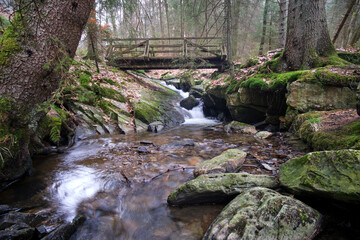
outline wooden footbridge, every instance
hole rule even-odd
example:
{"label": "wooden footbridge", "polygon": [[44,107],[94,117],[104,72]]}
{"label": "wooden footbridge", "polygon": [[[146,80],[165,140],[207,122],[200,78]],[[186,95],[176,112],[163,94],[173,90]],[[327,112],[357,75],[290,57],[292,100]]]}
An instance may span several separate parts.
{"label": "wooden footbridge", "polygon": [[147,39],[143,38],[123,39],[109,39],[105,40],[107,44],[106,61],[107,59],[109,65],[122,69],[167,69],[190,68],[218,68],[219,70],[223,70],[226,64],[226,49],[222,43],[223,38],[207,37],[192,37],[188,38],[151,38]]}

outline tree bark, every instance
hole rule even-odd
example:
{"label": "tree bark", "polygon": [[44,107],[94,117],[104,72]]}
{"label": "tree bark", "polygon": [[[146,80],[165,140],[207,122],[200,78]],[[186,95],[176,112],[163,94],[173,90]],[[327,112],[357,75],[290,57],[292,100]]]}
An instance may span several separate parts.
{"label": "tree bark", "polygon": [[288,16],[287,37],[285,49],[283,56],[287,68],[291,70],[309,69],[316,65],[320,56],[326,57],[337,53],[331,41],[328,30],[327,25],[325,7],[325,0],[289,0],[289,12]]}
{"label": "tree bark", "polygon": [[[94,0],[69,0],[43,1],[23,0],[20,6],[24,31],[21,41],[19,44],[20,50],[12,53],[7,64],[0,65],[0,97],[13,100],[11,107],[11,111],[7,113],[7,118],[12,120],[7,122],[3,119],[0,119],[0,125],[8,124],[9,134],[20,129],[22,133],[17,140],[20,144],[18,151],[9,161],[15,163],[11,166],[18,168],[22,168],[30,162],[28,147],[29,141],[29,130],[30,112],[40,103],[46,101],[59,86],[61,78],[61,72],[54,69],[59,66],[64,59],[74,57],[77,47],[86,24],[91,10],[94,4]],[[0,175],[0,182],[4,179]],[[2,45],[0,51],[3,51]]]}
{"label": "tree bark", "polygon": [[230,70],[230,74],[233,78],[234,76],[234,65],[232,59],[232,36],[231,32],[232,28],[231,19],[232,21],[231,12],[231,0],[225,0],[226,16],[226,39],[227,57],[227,62]]}
{"label": "tree bark", "polygon": [[269,0],[266,0],[265,3],[265,5],[263,15],[263,23],[262,34],[259,50],[259,55],[263,55],[264,46],[265,42],[266,31],[267,27],[267,19],[269,4]]}
{"label": "tree bark", "polygon": [[287,0],[280,0],[279,3],[280,12],[279,17],[280,22],[279,24],[279,28],[278,33],[279,31],[278,44],[278,48],[284,48],[286,39],[286,33],[285,29],[286,25],[287,9]]}

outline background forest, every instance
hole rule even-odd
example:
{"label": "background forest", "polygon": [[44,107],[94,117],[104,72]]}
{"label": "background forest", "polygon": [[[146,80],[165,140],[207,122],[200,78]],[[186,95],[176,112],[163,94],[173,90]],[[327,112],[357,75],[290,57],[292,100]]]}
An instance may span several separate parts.
{"label": "background forest", "polygon": [[[102,26],[102,31],[106,30],[112,37],[129,38],[174,37],[190,37],[225,36],[225,9],[223,0],[143,0],[139,1],[129,0],[98,0],[96,6],[96,13],[93,17],[97,24]],[[232,35],[234,59],[244,60],[256,55],[268,52],[266,51],[284,47],[285,42],[286,28],[287,0],[232,0]],[[332,40],[347,13],[349,14],[336,40],[336,48],[344,48],[355,47],[360,37],[360,2],[356,0],[328,0],[326,5],[328,25]],[[84,40],[81,44],[84,48]]]}

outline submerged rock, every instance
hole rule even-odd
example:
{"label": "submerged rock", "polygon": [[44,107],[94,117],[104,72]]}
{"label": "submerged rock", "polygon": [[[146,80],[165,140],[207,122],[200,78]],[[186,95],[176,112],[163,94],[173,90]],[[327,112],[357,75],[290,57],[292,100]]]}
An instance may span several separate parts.
{"label": "submerged rock", "polygon": [[235,121],[232,121],[232,122],[224,126],[224,130],[228,133],[236,132],[248,134],[256,134],[257,132],[255,126],[248,124]]}
{"label": "submerged rock", "polygon": [[202,240],[213,239],[211,240],[230,239],[284,239],[293,240],[312,239],[314,234],[319,227],[321,222],[321,214],[315,210],[301,202],[290,197],[284,196],[272,190],[260,187],[256,187],[245,191],[228,204],[211,225],[204,236]]}
{"label": "submerged rock", "polygon": [[266,139],[272,136],[273,134],[273,133],[266,131],[261,131],[257,133],[253,136],[256,138],[261,140]]}
{"label": "submerged rock", "polygon": [[156,133],[163,130],[164,126],[164,124],[162,122],[158,121],[151,123],[148,125],[148,129],[147,130],[151,132],[155,132]]}
{"label": "submerged rock", "polygon": [[91,130],[89,126],[82,125],[84,126],[78,126],[75,131],[75,139],[78,140],[83,140],[91,137],[96,135],[96,131],[92,129]]}
{"label": "submerged rock", "polygon": [[360,151],[356,150],[340,150],[336,151],[327,151],[310,153],[298,158],[294,158],[280,166],[280,184],[289,189],[296,194],[301,195],[315,196],[323,198],[359,204],[360,202]]}
{"label": "submerged rock", "polygon": [[196,177],[203,174],[220,173],[230,173],[235,172],[239,169],[240,169],[244,161],[247,154],[245,152],[238,149],[230,149],[225,151],[220,155],[209,160],[205,161],[198,166],[194,171],[194,176]]}
{"label": "submerged rock", "polygon": [[191,181],[185,183],[170,194],[167,201],[171,205],[188,205],[192,204],[215,203],[222,203],[232,199],[237,195],[249,188],[260,186],[270,188],[278,187],[274,177],[265,175],[254,175],[246,173],[226,173],[224,174],[216,174],[202,175]]}
{"label": "submerged rock", "polygon": [[189,97],[184,99],[180,102],[180,106],[186,108],[184,109],[190,110],[199,105],[200,104],[199,100],[195,99],[195,97],[191,95]]}
{"label": "submerged rock", "polygon": [[70,223],[65,223],[61,225],[45,237],[41,239],[43,240],[59,240],[68,239],[73,235],[77,228],[83,224],[86,219],[83,215],[78,215],[80,216],[75,217],[73,221]]}

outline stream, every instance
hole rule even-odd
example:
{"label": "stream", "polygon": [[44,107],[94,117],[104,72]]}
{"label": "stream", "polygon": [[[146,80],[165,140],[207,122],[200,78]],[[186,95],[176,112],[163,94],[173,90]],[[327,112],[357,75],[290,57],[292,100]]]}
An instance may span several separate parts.
{"label": "stream", "polygon": [[[220,154],[226,149],[239,148],[248,153],[243,171],[255,174],[272,174],[272,172],[260,168],[257,161],[261,159],[273,167],[298,154],[285,144],[283,134],[277,133],[267,141],[259,141],[250,135],[225,133],[220,121],[204,118],[201,104],[190,111],[184,110],[185,124],[157,133],[146,132],[135,135],[100,136],[78,142],[63,154],[34,157],[34,176],[23,179],[1,193],[0,204],[8,204],[21,208],[28,208],[30,212],[50,216],[43,224],[48,232],[55,228],[60,222],[71,221],[77,214],[83,214],[87,219],[72,237],[73,239],[200,239],[225,205],[207,205],[183,207],[169,207],[166,200],[170,192],[183,183],[193,178],[191,167]],[[178,90],[172,86],[166,86],[179,92],[184,98],[189,94]]]}

